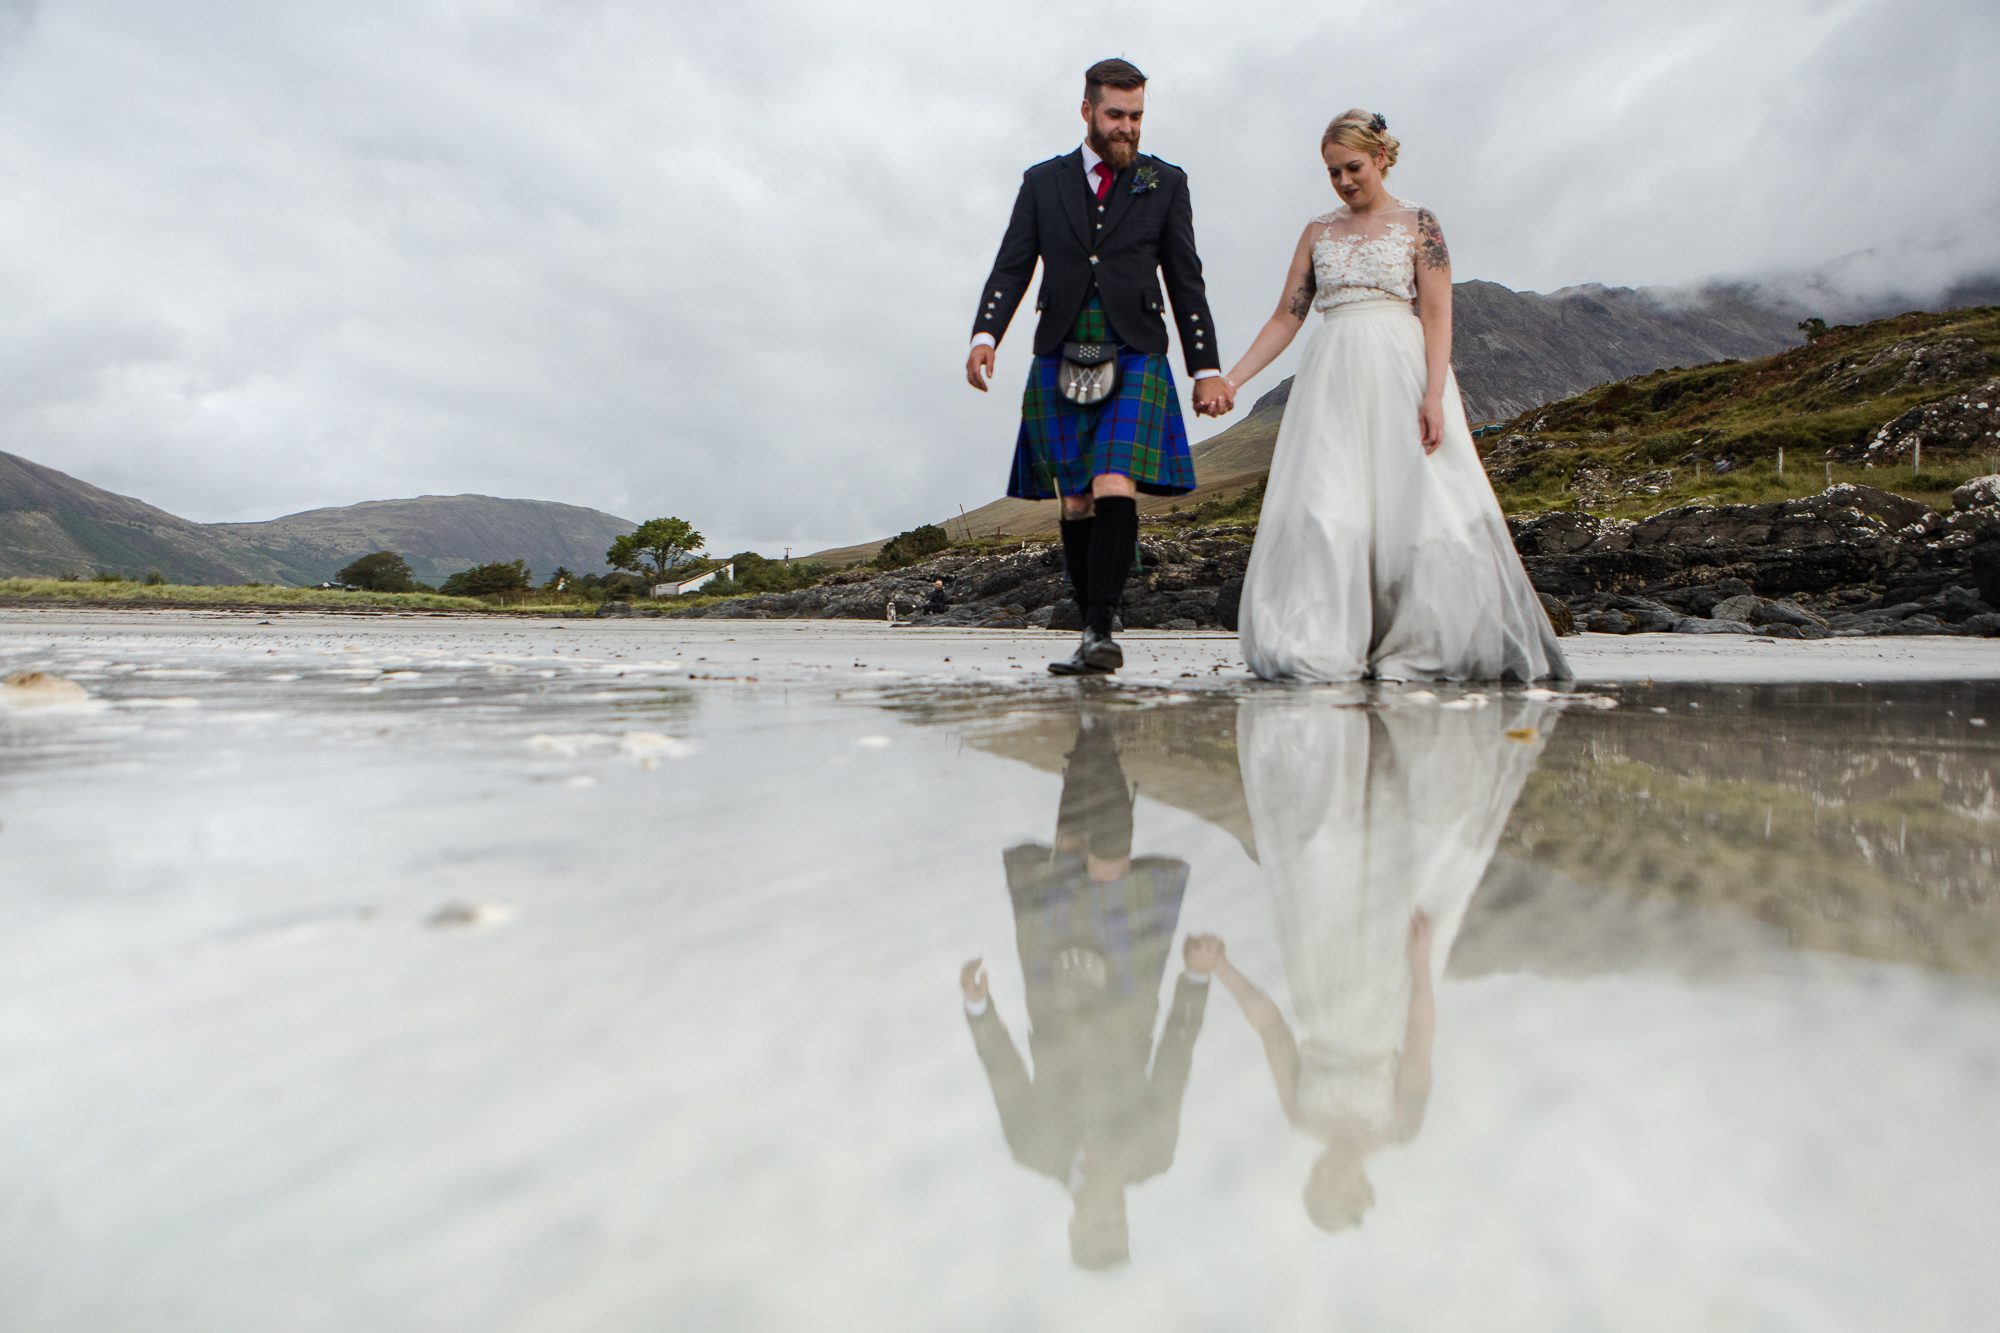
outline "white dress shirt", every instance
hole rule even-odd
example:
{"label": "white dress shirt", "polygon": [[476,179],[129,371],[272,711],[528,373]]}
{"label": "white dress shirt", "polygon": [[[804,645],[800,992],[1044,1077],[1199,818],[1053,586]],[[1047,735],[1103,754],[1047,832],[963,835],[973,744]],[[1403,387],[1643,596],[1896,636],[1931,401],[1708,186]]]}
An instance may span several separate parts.
{"label": "white dress shirt", "polygon": [[[1098,186],[1096,167],[1104,160],[1086,140],[1080,147],[1084,177],[1087,185],[1094,193]],[[979,332],[972,338],[972,346],[997,347],[997,341],[991,333]],[[1205,369],[1194,372],[1193,379],[1198,380],[1219,376],[1221,371],[1214,369]]]}

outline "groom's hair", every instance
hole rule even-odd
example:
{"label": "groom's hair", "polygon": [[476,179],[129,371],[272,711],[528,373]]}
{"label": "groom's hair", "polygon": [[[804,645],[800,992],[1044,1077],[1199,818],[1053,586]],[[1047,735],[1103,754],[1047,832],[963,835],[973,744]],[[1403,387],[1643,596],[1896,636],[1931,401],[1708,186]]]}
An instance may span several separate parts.
{"label": "groom's hair", "polygon": [[1093,64],[1086,72],[1085,98],[1093,105],[1100,101],[1102,89],[1107,86],[1123,90],[1142,88],[1147,84],[1147,77],[1133,64],[1120,58],[1109,58]]}

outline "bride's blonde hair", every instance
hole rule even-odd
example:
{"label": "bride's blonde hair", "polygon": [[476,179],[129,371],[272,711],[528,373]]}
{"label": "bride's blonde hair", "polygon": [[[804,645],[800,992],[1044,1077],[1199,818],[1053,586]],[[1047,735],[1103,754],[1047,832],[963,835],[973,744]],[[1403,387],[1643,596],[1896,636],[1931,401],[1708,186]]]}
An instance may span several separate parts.
{"label": "bride's blonde hair", "polygon": [[1384,160],[1383,169],[1384,174],[1397,163],[1401,141],[1387,133],[1387,121],[1377,113],[1355,107],[1343,113],[1329,124],[1322,137],[1322,150],[1330,144],[1338,143],[1344,147],[1371,155],[1381,154]]}

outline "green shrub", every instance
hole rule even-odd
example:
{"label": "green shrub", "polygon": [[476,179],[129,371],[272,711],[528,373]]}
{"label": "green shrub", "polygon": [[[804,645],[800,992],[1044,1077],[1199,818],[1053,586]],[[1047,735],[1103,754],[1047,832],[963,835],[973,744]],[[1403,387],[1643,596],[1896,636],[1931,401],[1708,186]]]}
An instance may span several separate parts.
{"label": "green shrub", "polygon": [[916,563],[926,557],[948,548],[951,544],[948,534],[941,526],[926,524],[899,534],[884,544],[873,563],[880,569],[896,569]]}
{"label": "green shrub", "polygon": [[406,592],[416,590],[412,570],[406,559],[393,551],[383,550],[359,557],[340,570],[335,577],[336,581],[362,590],[388,592]]}
{"label": "green shrub", "polygon": [[523,559],[508,562],[491,562],[454,574],[445,580],[440,590],[446,596],[474,597],[491,596],[513,601],[527,594],[533,587],[532,576]]}

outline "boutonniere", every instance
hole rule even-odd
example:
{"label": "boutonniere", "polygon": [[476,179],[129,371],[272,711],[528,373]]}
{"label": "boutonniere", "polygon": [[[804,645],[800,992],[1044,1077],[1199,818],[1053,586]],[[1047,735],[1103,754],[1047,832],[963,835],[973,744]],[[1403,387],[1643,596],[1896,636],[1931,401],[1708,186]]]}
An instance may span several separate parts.
{"label": "boutonniere", "polygon": [[1156,189],[1159,184],[1159,177],[1156,170],[1148,165],[1137,168],[1130,191],[1134,195],[1141,195]]}

